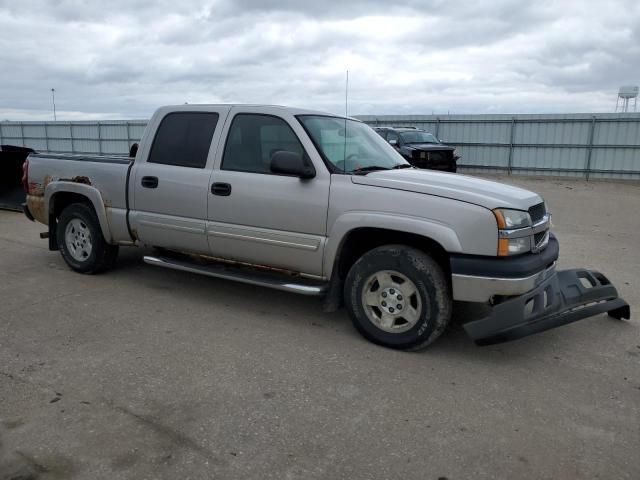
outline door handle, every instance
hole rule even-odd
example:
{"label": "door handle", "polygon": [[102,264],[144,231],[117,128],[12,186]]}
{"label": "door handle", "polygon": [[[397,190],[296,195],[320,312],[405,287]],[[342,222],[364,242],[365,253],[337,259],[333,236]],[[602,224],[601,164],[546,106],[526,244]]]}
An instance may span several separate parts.
{"label": "door handle", "polygon": [[231,190],[232,188],[230,184],[226,183],[223,183],[217,182],[212,184],[211,189],[211,193],[215,195],[222,196],[228,196],[231,194]]}
{"label": "door handle", "polygon": [[142,187],[147,188],[156,188],[158,185],[158,178],[154,176],[143,176],[141,180],[141,183]]}

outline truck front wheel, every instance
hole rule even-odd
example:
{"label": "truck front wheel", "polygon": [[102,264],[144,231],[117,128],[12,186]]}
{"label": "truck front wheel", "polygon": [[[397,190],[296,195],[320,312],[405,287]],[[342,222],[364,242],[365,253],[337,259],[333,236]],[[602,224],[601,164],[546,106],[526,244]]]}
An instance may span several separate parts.
{"label": "truck front wheel", "polygon": [[436,261],[420,250],[403,245],[388,245],[373,249],[365,254],[351,267],[345,282],[345,303],[355,327],[364,337],[373,342],[393,349],[416,350],[425,347],[436,340],[446,328],[451,317],[452,305],[450,285],[442,269]]}
{"label": "truck front wheel", "polygon": [[65,207],[58,220],[56,235],[62,256],[66,263],[75,271],[89,274],[98,273],[113,267],[117,258],[118,246],[108,244],[104,238],[96,214],[90,206],[82,203],[76,203]]}

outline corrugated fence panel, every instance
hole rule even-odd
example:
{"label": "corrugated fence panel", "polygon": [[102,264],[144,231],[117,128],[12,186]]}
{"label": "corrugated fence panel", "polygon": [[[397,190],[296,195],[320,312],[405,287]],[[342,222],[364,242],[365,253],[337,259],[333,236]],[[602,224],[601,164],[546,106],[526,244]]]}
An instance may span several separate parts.
{"label": "corrugated fence panel", "polygon": [[99,127],[101,128],[100,133],[102,139],[113,139],[124,140],[128,139],[127,130],[127,126],[120,124],[103,124]]}
{"label": "corrugated fence panel", "polygon": [[49,151],[46,139],[24,138],[23,145],[21,145],[39,151]]}
{"label": "corrugated fence panel", "polygon": [[441,121],[438,137],[444,142],[477,143],[492,143],[509,144],[510,138],[510,123],[501,122],[497,123],[466,122],[451,122]]}
{"label": "corrugated fence panel", "polygon": [[400,122],[394,126],[404,127],[403,126],[413,127],[427,131],[433,134],[436,134],[436,132],[439,132],[439,124],[436,122],[429,122],[416,121],[412,122],[405,122],[407,123]]}
{"label": "corrugated fence panel", "polygon": [[[516,174],[524,174],[623,179],[638,179],[640,175],[640,113],[622,114],[546,114],[524,115],[473,115],[419,116],[424,125],[438,125],[438,137],[444,142],[457,147],[462,156],[458,166],[465,171],[475,171],[479,169],[506,170]],[[405,121],[415,120],[415,116],[363,116],[357,117],[369,124],[382,126],[403,125]]]}
{"label": "corrugated fence panel", "polygon": [[594,134],[594,144],[599,145],[633,145],[640,148],[640,121],[610,121],[597,123]]}
{"label": "corrugated fence panel", "polygon": [[48,150],[54,152],[69,152],[73,150],[72,140],[68,139],[60,139],[50,138],[48,141]]}
{"label": "corrugated fence panel", "polygon": [[596,170],[608,170],[621,172],[630,171],[636,171],[640,170],[640,148],[635,149],[625,148],[617,148],[613,149],[603,148],[595,148],[592,153],[591,165],[591,169]]}
{"label": "corrugated fence panel", "polygon": [[129,144],[127,140],[102,140],[102,153],[115,154],[124,154],[128,153],[129,149]]}
{"label": "corrugated fence panel", "polygon": [[463,145],[457,147],[458,152],[461,154],[462,158],[467,159],[465,163],[466,165],[482,167],[496,167],[507,168],[508,164],[509,147],[475,145],[473,146],[467,146]]}
{"label": "corrugated fence panel", "polygon": [[132,123],[129,127],[130,135],[131,135],[131,139],[135,142],[139,141],[142,137],[144,130],[146,127],[146,123],[141,124],[141,123],[136,124]]}
{"label": "corrugated fence panel", "polygon": [[99,139],[99,131],[97,123],[93,124],[86,124],[77,124],[72,126],[73,136],[74,139]]}
{"label": "corrugated fence panel", "polygon": [[579,173],[584,171],[587,151],[586,148],[564,148],[542,147],[523,147],[515,146],[512,155],[512,167],[515,169],[521,169],[534,167],[539,169],[543,172],[548,171],[575,170]]}
{"label": "corrugated fence panel", "polygon": [[[625,114],[546,114],[524,115],[373,115],[357,117],[372,126],[409,126],[423,129],[435,134],[443,141],[457,147],[462,157],[459,162],[461,170],[471,172],[488,171],[510,171],[515,174],[527,174],[640,180],[640,113]],[[140,141],[146,126],[146,120],[124,120],[120,121],[52,122],[0,122],[0,143],[28,147],[41,151],[86,153],[127,154],[132,143]]]}
{"label": "corrugated fence panel", "polygon": [[590,122],[578,122],[574,123],[566,122],[556,122],[551,121],[547,122],[515,123],[514,130],[514,144],[579,144],[586,145],[588,142],[590,126]]}
{"label": "corrugated fence panel", "polygon": [[31,125],[27,124],[23,126],[23,134],[25,138],[40,138],[44,139],[47,138],[47,134],[45,130],[45,124],[33,124]]}
{"label": "corrugated fence panel", "polygon": [[22,139],[21,124],[13,124],[5,122],[0,122],[0,135],[2,138],[2,143],[6,143],[5,140],[10,138],[15,139],[15,138]]}
{"label": "corrugated fence panel", "polygon": [[100,153],[100,144],[98,140],[80,139],[73,139],[73,147],[74,145],[73,151],[76,153]]}
{"label": "corrugated fence panel", "polygon": [[57,125],[52,124],[47,126],[47,136],[51,139],[71,139],[71,125],[67,124]]}

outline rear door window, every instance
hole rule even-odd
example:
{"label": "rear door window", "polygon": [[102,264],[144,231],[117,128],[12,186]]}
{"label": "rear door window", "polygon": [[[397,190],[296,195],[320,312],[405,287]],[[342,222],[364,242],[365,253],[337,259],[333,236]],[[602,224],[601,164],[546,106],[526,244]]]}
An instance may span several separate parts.
{"label": "rear door window", "polygon": [[212,139],[219,117],[218,113],[208,112],[174,112],[167,115],[163,118],[157,131],[151,149],[148,162],[153,163],[193,168],[204,168],[206,163]]}

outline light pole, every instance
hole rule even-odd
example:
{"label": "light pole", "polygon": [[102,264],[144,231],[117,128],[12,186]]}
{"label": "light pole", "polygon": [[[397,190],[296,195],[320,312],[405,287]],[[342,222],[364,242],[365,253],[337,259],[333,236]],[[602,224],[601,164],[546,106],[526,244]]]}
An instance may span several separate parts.
{"label": "light pole", "polygon": [[55,96],[55,89],[53,88],[51,88],[52,98],[53,107],[54,121],[56,121],[57,120],[56,115]]}

